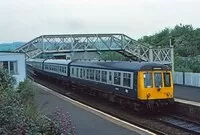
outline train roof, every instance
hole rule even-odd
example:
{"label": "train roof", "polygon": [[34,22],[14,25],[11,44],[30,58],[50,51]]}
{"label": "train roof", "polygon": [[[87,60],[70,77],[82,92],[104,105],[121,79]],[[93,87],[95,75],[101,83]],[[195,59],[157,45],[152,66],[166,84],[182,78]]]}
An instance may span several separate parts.
{"label": "train roof", "polygon": [[67,65],[71,62],[71,60],[61,59],[47,59],[49,60],[45,60],[44,63],[56,64],[60,64]]}
{"label": "train roof", "polygon": [[46,59],[29,59],[26,61],[31,62],[42,62]]}
{"label": "train roof", "polygon": [[123,61],[107,62],[92,62],[76,61],[71,63],[72,66],[86,67],[97,68],[115,70],[123,70],[127,71],[144,70],[142,71],[151,70],[171,70],[167,65],[159,64],[160,63],[146,62],[133,62]]}
{"label": "train roof", "polygon": [[41,62],[53,64],[59,64],[68,65],[71,61],[72,60],[60,59],[30,59],[26,61],[33,62]]}

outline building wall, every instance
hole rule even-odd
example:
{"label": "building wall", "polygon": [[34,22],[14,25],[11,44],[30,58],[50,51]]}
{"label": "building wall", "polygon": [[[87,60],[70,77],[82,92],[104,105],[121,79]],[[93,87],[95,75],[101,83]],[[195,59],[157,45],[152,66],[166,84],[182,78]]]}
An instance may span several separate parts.
{"label": "building wall", "polygon": [[18,85],[20,83],[18,82],[24,81],[26,78],[26,71],[25,58],[25,54],[21,53],[0,53],[0,59],[1,63],[3,61],[17,61],[17,74],[13,74],[13,75],[16,79]]}

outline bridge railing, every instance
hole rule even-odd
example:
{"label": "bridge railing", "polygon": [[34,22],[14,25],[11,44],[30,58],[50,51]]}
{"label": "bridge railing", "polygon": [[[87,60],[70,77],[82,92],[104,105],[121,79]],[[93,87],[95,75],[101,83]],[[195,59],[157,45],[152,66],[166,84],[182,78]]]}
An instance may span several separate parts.
{"label": "bridge railing", "polygon": [[26,53],[28,59],[29,58],[33,58],[43,53],[63,53],[84,52],[90,52],[111,51],[117,51],[124,55],[125,56],[129,56],[133,59],[137,58],[141,60],[146,61],[156,62],[164,64],[172,64],[173,62],[173,57],[172,52],[173,52],[171,48],[153,48],[148,45],[141,43],[140,43],[126,35],[122,34],[69,34],[65,35],[43,35],[36,38],[32,40],[24,45],[20,47],[15,50],[17,52],[22,52]]}

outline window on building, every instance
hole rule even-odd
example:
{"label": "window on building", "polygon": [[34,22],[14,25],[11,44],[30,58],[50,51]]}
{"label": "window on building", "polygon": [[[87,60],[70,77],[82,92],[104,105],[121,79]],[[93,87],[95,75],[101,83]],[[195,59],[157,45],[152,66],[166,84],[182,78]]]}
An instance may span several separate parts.
{"label": "window on building", "polygon": [[129,73],[123,73],[123,86],[125,86],[130,87],[131,81],[131,74]]}
{"label": "window on building", "polygon": [[8,64],[9,62],[8,61],[4,61],[3,64],[3,69],[9,70],[8,69]]}
{"label": "window on building", "polygon": [[2,61],[4,62],[0,62],[0,68],[2,68],[6,70],[11,74],[17,74],[18,73],[17,62],[18,61]]}
{"label": "window on building", "polygon": [[10,73],[13,74],[15,73],[14,68],[15,70],[14,66],[14,62],[10,62]]}
{"label": "window on building", "polygon": [[119,72],[114,72],[114,84],[120,85],[121,84],[121,80],[120,82],[121,78],[121,73]]}

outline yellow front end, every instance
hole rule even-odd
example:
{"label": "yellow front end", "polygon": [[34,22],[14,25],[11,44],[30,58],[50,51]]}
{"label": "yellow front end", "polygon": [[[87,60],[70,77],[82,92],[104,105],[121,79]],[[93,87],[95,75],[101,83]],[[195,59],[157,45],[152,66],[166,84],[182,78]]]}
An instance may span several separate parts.
{"label": "yellow front end", "polygon": [[138,72],[138,99],[143,100],[161,99],[169,99],[173,98],[174,89],[173,87],[173,83],[172,72],[170,71],[142,71]]}

